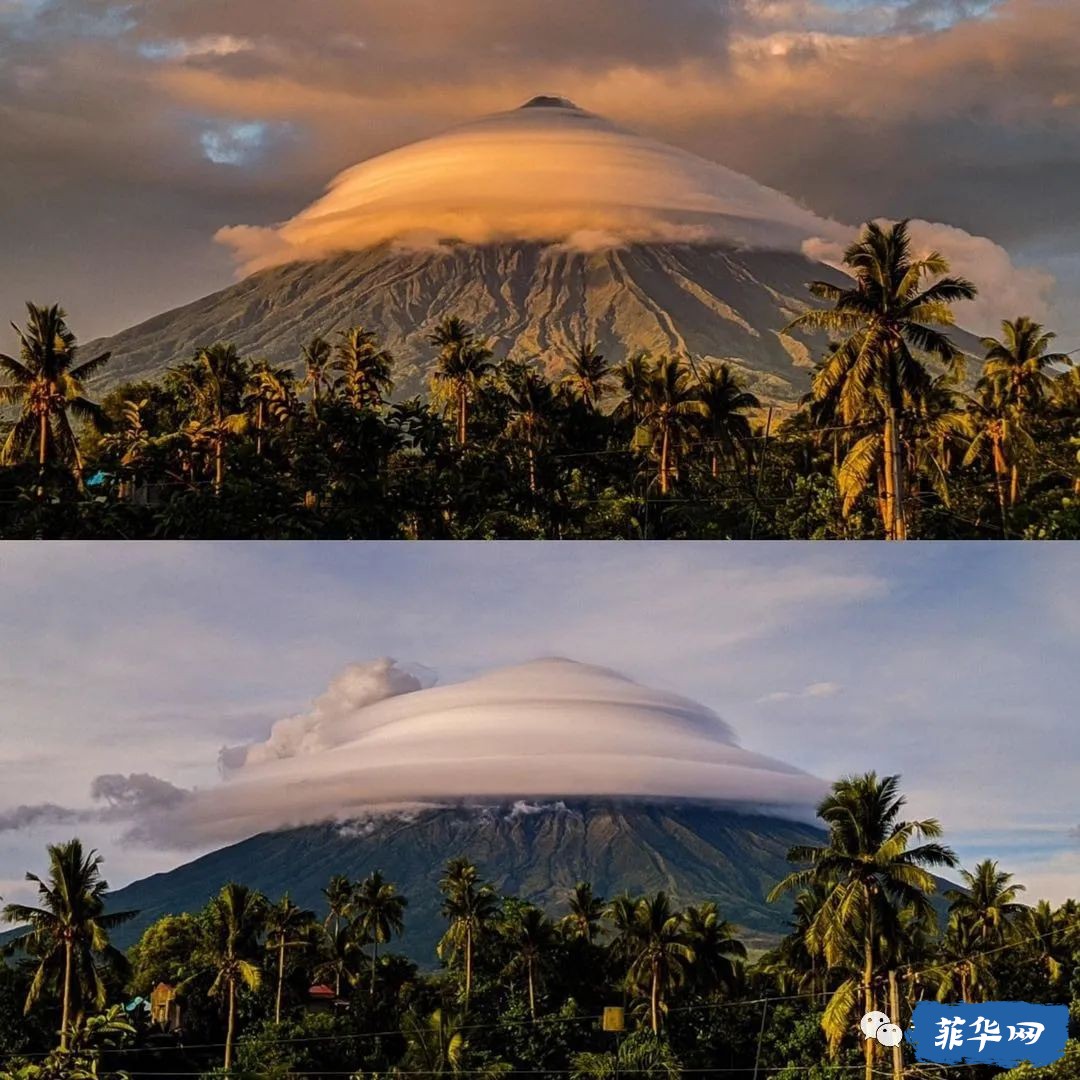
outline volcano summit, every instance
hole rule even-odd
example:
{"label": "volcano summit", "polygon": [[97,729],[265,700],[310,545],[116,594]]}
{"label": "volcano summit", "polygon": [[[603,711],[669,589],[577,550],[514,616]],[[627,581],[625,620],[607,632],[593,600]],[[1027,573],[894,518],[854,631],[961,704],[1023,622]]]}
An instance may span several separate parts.
{"label": "volcano summit", "polygon": [[537,97],[519,109],[488,117],[360,163],[335,177],[324,196],[289,220],[270,227],[235,225],[218,232],[250,275],[240,283],[90,346],[113,351],[109,380],[153,377],[200,346],[229,339],[245,354],[296,366],[302,343],[348,325],[361,324],[375,331],[395,356],[399,393],[422,390],[432,356],[427,334],[446,315],[459,315],[492,340],[498,352],[538,361],[557,371],[566,352],[585,339],[596,341],[613,361],[638,350],[725,359],[764,397],[793,400],[806,389],[811,359],[806,342],[783,332],[808,299],[805,282],[835,273],[802,253],[819,244],[834,247],[850,234],[842,225],[820,218],[790,198],[720,165],[627,131],[560,98]]}

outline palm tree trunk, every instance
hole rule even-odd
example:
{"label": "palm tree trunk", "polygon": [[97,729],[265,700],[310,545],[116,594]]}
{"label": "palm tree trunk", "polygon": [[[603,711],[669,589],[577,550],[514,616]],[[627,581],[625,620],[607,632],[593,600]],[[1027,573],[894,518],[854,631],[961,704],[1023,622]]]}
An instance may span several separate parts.
{"label": "palm tree trunk", "polygon": [[376,981],[377,949],[378,944],[377,939],[373,941],[372,965],[371,972],[371,982],[370,993],[373,1000],[375,995]]}
{"label": "palm tree trunk", "polygon": [[995,437],[992,444],[993,448],[993,464],[995,476],[995,482],[1002,525],[1002,538],[1007,540],[1007,516],[1008,502],[1005,484],[1005,477],[1008,470],[1005,461],[1000,439]]}
{"label": "palm tree trunk", "polygon": [[1019,470],[1017,464],[1013,464],[1011,471],[1010,490],[1009,499],[1010,507],[1015,507],[1019,500]]}
{"label": "palm tree trunk", "polygon": [[528,990],[530,1013],[532,1020],[536,1021],[535,993],[534,986],[533,964],[531,958],[527,962],[527,974]]}
{"label": "palm tree trunk", "polygon": [[233,1045],[235,1030],[235,983],[231,978],[229,982],[228,1005],[228,1014],[224,1064],[224,1068],[227,1073],[231,1070]]}
{"label": "palm tree trunk", "polygon": [[467,394],[463,383],[459,388],[458,393],[458,440],[460,450],[465,448],[467,437],[467,411],[468,405]]}
{"label": "palm tree trunk", "polygon": [[[871,924],[868,929],[864,950],[864,1013],[874,1012],[873,978],[874,970],[873,935],[873,924],[871,919]],[[873,1080],[874,1052],[876,1040],[872,1039],[864,1039],[865,1080]]]}
{"label": "palm tree trunk", "polygon": [[[889,971],[889,996],[890,1000],[889,1015],[894,1024],[900,1024],[900,1010],[896,971]],[[902,1045],[897,1045],[892,1048],[892,1062],[893,1080],[903,1080],[904,1069]]]}
{"label": "palm tree trunk", "polygon": [[46,411],[42,411],[39,418],[39,476],[37,492],[37,497],[43,500],[45,491],[44,486],[45,469],[47,460],[48,428],[48,416]]}
{"label": "palm tree trunk", "polygon": [[260,399],[257,406],[256,427],[257,434],[256,443],[256,450],[257,456],[262,457],[262,442],[264,418],[264,401]]}
{"label": "palm tree trunk", "polygon": [[471,989],[472,977],[472,932],[471,927],[467,927],[466,932],[465,971],[465,987],[464,1008],[466,1013],[468,1012]]}
{"label": "palm tree trunk", "polygon": [[68,1033],[70,1021],[71,989],[73,958],[73,950],[71,940],[65,940],[65,956],[60,1043],[60,1052],[66,1052],[68,1045]]}
{"label": "palm tree trunk", "polygon": [[665,424],[663,431],[661,447],[660,470],[660,491],[662,495],[667,495],[669,486],[669,467],[670,439],[668,426]]}
{"label": "palm tree trunk", "polygon": [[535,451],[530,444],[527,451],[529,467],[529,481],[530,493],[535,496],[537,490],[536,467]]}
{"label": "palm tree trunk", "polygon": [[886,413],[884,440],[884,469],[885,473],[887,518],[885,523],[887,540],[906,540],[907,534],[903,503],[903,493],[904,473],[896,412],[891,406]]}
{"label": "palm tree trunk", "polygon": [[224,466],[223,443],[223,436],[219,433],[215,439],[215,468],[214,491],[214,495],[220,495],[223,479]]}
{"label": "palm tree trunk", "polygon": [[278,969],[278,974],[275,1007],[275,1024],[280,1025],[281,1021],[281,1011],[284,977],[285,939],[283,933],[279,946]]}
{"label": "palm tree trunk", "polygon": [[654,964],[652,975],[650,1009],[651,1027],[654,1035],[657,1035],[659,1031],[659,972]]}

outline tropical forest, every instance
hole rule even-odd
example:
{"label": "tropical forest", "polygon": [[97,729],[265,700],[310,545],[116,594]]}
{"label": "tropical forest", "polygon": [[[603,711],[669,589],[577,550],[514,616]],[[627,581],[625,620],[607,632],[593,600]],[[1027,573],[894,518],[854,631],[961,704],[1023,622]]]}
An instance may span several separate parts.
{"label": "tropical forest", "polygon": [[[560,910],[548,911],[494,889],[465,853],[453,853],[439,875],[442,924],[436,954],[417,963],[396,948],[409,925],[409,900],[374,866],[362,881],[331,875],[318,910],[303,910],[286,895],[267,896],[230,881],[200,911],[177,911],[154,922],[124,954],[109,939],[134,913],[111,908],[102,857],[76,840],[49,847],[43,873],[27,875],[37,902],[6,905],[5,961],[0,967],[0,1076],[5,1080],[123,1080],[128,1077],[458,1077],[611,1080],[623,1075],[669,1080],[697,1076],[751,1080],[836,1080],[859,1077],[1031,1080],[1072,1080],[1080,1065],[1080,906],[1072,899],[1056,907],[1026,895],[1023,884],[991,859],[961,870],[937,820],[905,820],[899,777],[869,774],[838,780],[819,806],[822,841],[790,851],[791,871],[770,893],[790,914],[787,934],[767,948],[748,949],[737,930],[739,911],[719,911],[711,901],[682,905],[666,894],[601,896],[585,881],[568,890]],[[1049,1067],[936,1066],[916,1063],[907,1044],[889,1049],[859,1035],[859,1017],[880,1008],[905,1026],[916,1002],[927,999],[949,1002],[1014,999],[1071,1005],[1074,1028],[1065,1056]]]}
{"label": "tropical forest", "polygon": [[430,392],[407,399],[395,393],[395,359],[363,325],[330,330],[306,344],[291,365],[277,366],[216,340],[177,360],[160,379],[94,390],[108,374],[109,354],[84,357],[61,306],[29,304],[12,355],[0,354],[3,441],[0,459],[0,538],[725,539],[1067,539],[1080,537],[1080,373],[1050,330],[1025,315],[1007,321],[977,348],[961,349],[950,334],[978,287],[953,275],[941,255],[915,256],[906,223],[868,225],[845,253],[848,284],[810,283],[806,309],[789,326],[822,342],[806,396],[798,406],[769,405],[747,389],[734,362],[646,354],[612,357],[585,340],[553,366],[499,356],[468,322],[451,311],[430,333]]}

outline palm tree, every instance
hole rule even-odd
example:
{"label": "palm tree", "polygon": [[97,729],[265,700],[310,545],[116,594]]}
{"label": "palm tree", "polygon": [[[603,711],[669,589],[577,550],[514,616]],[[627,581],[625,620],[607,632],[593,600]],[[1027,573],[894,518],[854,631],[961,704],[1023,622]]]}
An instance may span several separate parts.
{"label": "palm tree", "polygon": [[715,903],[707,902],[697,906],[689,906],[682,915],[683,926],[694,954],[691,975],[694,982],[703,993],[710,994],[721,988],[732,988],[738,983],[741,962],[746,959],[746,948],[738,938],[735,926],[720,917]]}
{"label": "palm tree", "polygon": [[263,974],[255,959],[258,955],[258,936],[263,927],[266,911],[265,898],[243,885],[229,882],[210,902],[207,913],[208,943],[216,974],[209,993],[215,996],[224,994],[227,1002],[227,1025],[224,1062],[226,1073],[231,1069],[236,1030],[236,997],[241,986],[257,992],[261,984]]}
{"label": "palm tree", "polygon": [[455,858],[447,864],[445,875],[438,885],[444,896],[442,912],[451,925],[437,946],[439,958],[447,956],[452,960],[461,953],[464,961],[464,1008],[467,1013],[473,980],[474,953],[478,943],[489,930],[496,918],[498,909],[497,899],[490,885],[479,882],[477,868],[465,858]]}
{"label": "palm tree", "polygon": [[508,971],[520,970],[525,973],[530,1015],[536,1021],[536,981],[539,970],[556,940],[556,931],[554,925],[540,909],[530,906],[516,913],[503,928],[503,932],[514,953]]}
{"label": "palm tree", "polygon": [[392,371],[393,359],[388,351],[378,346],[373,332],[359,326],[353,326],[340,331],[334,349],[334,369],[341,373],[339,382],[344,390],[346,398],[355,409],[374,408],[381,404],[386,396],[393,388]]}
{"label": "palm tree", "polygon": [[704,405],[695,395],[692,376],[682,359],[662,356],[651,369],[646,389],[645,403],[635,440],[636,444],[647,446],[655,453],[658,464],[658,478],[660,494],[665,496],[669,493],[672,479],[677,472],[677,457],[680,446],[687,441],[696,420],[704,414]]}
{"label": "palm tree", "polygon": [[459,1018],[449,1015],[441,1009],[436,1009],[425,1021],[410,1011],[403,1020],[403,1032],[407,1047],[405,1063],[410,1070],[428,1076],[457,1073],[463,1069],[467,1043]]}
{"label": "palm tree", "polygon": [[1016,936],[1017,920],[1028,913],[1028,907],[1016,899],[1026,887],[1012,881],[1013,875],[998,869],[998,863],[988,859],[977,864],[973,872],[961,870],[962,888],[947,890],[944,895],[950,900],[950,920],[963,925],[968,932],[969,939],[978,950],[984,951],[1003,945]]}
{"label": "palm tree", "polygon": [[312,411],[317,418],[318,407],[323,387],[330,384],[328,377],[332,362],[332,350],[330,344],[320,336],[316,336],[302,349],[301,358],[304,367],[303,386],[312,388]]}
{"label": "palm tree", "polygon": [[356,928],[363,937],[372,943],[371,980],[370,992],[373,998],[375,991],[378,945],[387,943],[394,934],[400,935],[404,928],[404,912],[408,902],[406,898],[398,894],[395,885],[385,880],[380,872],[375,871],[358,885],[353,895],[352,910],[356,916]]}
{"label": "palm tree", "polygon": [[[1024,451],[1029,451],[1035,446],[1030,429],[1031,421],[1045,409],[1056,391],[1052,368],[1069,364],[1068,355],[1048,351],[1056,336],[1028,317],[1022,316],[1015,320],[1002,322],[1002,339],[987,337],[981,340],[986,353],[984,372],[976,387],[980,395],[980,409],[983,419],[968,455],[968,460],[974,460],[984,443],[989,443],[999,496],[1005,507],[1016,507],[1020,491],[1020,460]],[[1008,495],[1004,495],[1006,478],[1008,482]]]}
{"label": "palm tree", "polygon": [[150,434],[143,422],[142,411],[148,404],[147,398],[138,401],[124,400],[120,408],[121,414],[119,427],[101,438],[102,449],[116,455],[123,477],[120,484],[119,496],[121,500],[134,497],[137,480],[137,471],[151,444]]}
{"label": "palm tree", "polygon": [[580,938],[591,943],[605,911],[606,903],[602,897],[596,895],[591,884],[586,882],[578,882],[570,892],[568,898],[569,913],[561,920],[561,926],[572,936]]}
{"label": "palm tree", "polygon": [[37,959],[38,965],[24,1004],[29,1013],[48,985],[59,982],[61,990],[61,1021],[59,1050],[66,1051],[73,1019],[85,1001],[99,1009],[105,1006],[106,989],[95,956],[122,962],[122,956],[109,945],[109,931],[132,919],[137,913],[132,911],[104,913],[108,885],[99,872],[104,859],[93,850],[86,854],[78,838],[67,843],[48,846],[49,869],[45,879],[27,872],[26,880],[37,884],[39,907],[9,904],[3,911],[8,922],[30,927],[13,944]]}
{"label": "palm tree", "polygon": [[348,917],[354,893],[353,885],[346,876],[338,874],[331,877],[326,887],[321,891],[327,902],[328,912],[323,925],[328,926],[333,919],[335,934],[340,928],[341,920]]}
{"label": "palm tree", "polygon": [[593,410],[597,408],[609,386],[611,369],[595,343],[584,341],[577,346],[568,360],[567,371],[561,382],[579,395],[588,410]]}
{"label": "palm tree", "polygon": [[538,490],[537,475],[537,454],[553,428],[551,420],[554,401],[551,385],[536,372],[523,367],[512,372],[508,381],[507,398],[511,412],[511,418],[506,429],[507,435],[525,446],[528,465],[529,490],[534,496]]}
{"label": "palm tree", "polygon": [[279,424],[287,422],[293,411],[292,375],[287,368],[274,368],[265,361],[259,361],[251,368],[246,398],[249,405],[253,405],[255,410],[254,423],[256,434],[256,456],[262,456],[263,446],[263,434],[268,418]]}
{"label": "palm tree", "polygon": [[285,975],[286,949],[307,946],[310,942],[309,930],[314,919],[314,912],[299,908],[286,894],[278,903],[269,907],[265,914],[266,948],[277,954],[277,981],[275,999],[275,1024],[280,1024]]}
{"label": "palm tree", "polygon": [[639,899],[624,893],[612,899],[605,911],[605,916],[612,926],[614,936],[608,948],[614,960],[621,964],[628,977],[629,967],[633,961],[636,930],[636,916]]}
{"label": "palm tree", "polygon": [[629,419],[636,427],[640,421],[644,412],[651,378],[652,364],[647,352],[630,355],[615,371],[622,397],[615,409],[615,417]]}
{"label": "palm tree", "polygon": [[[935,842],[942,832],[937,820],[903,821],[899,816],[907,800],[899,793],[899,776],[879,778],[873,772],[840,780],[816,810],[829,829],[828,843],[823,846],[802,846],[791,849],[788,859],[807,866],[791,873],[769,893],[771,903],[787,892],[818,885],[826,896],[806,932],[808,948],[821,951],[829,966],[844,967],[860,940],[862,955],[861,985],[866,1012],[875,1011],[874,984],[885,942],[897,940],[903,908],[932,925],[935,916],[929,898],[937,886],[927,867],[954,866],[957,858],[949,848]],[[834,1051],[846,1027],[846,1012],[855,1002],[859,984],[849,977],[836,991],[826,1011],[826,1032]],[[865,1080],[872,1080],[874,1040],[865,1040]],[[915,837],[931,841],[911,848],[909,844]]]}
{"label": "palm tree", "polygon": [[245,366],[234,345],[218,343],[199,350],[191,363],[182,367],[179,373],[186,382],[193,397],[196,409],[196,420],[210,441],[213,450],[214,468],[213,490],[216,495],[220,494],[223,483],[225,467],[225,446],[227,438],[242,431],[247,422],[242,410],[241,396],[247,378]]}
{"label": "palm tree", "polygon": [[[900,436],[903,415],[931,384],[931,375],[917,353],[927,354],[955,367],[961,355],[942,328],[954,325],[953,303],[975,297],[976,287],[962,278],[948,277],[949,263],[936,251],[921,259],[914,258],[907,221],[886,227],[870,221],[859,238],[845,251],[844,264],[855,280],[850,287],[819,281],[810,284],[810,292],[834,306],[806,311],[787,327],[826,332],[838,340],[813,380],[812,392],[816,401],[834,400],[839,420],[848,425],[870,413],[882,423],[884,504],[883,511],[886,539],[907,539],[907,520],[905,507],[906,471]],[[860,452],[861,440],[850,451]]]}
{"label": "palm tree", "polygon": [[722,455],[732,458],[737,455],[741,443],[745,443],[751,436],[751,423],[744,410],[760,408],[759,398],[743,389],[727,363],[705,365],[697,377],[696,396],[704,408],[699,422],[702,435],[709,442],[711,475],[715,480],[719,474],[719,460]]}
{"label": "palm tree", "polygon": [[57,305],[42,308],[27,302],[28,321],[24,330],[12,323],[20,343],[20,359],[0,353],[0,368],[11,382],[0,388],[0,406],[19,405],[20,411],[0,454],[0,461],[9,464],[21,458],[37,438],[39,478],[38,495],[42,498],[45,468],[54,455],[71,466],[80,482],[82,464],[76,440],[68,416],[70,410],[77,418],[99,423],[101,418],[100,408],[85,397],[84,381],[98,371],[111,357],[107,352],[82,363],[76,363],[77,339],[66,323],[66,313]]}
{"label": "palm tree", "polygon": [[493,354],[487,346],[478,342],[472,328],[460,318],[450,317],[443,320],[429,336],[429,342],[439,349],[433,381],[446,389],[454,403],[459,449],[467,446],[469,401],[483,377],[493,370]]}
{"label": "palm tree", "polygon": [[653,896],[642,898],[636,906],[633,928],[634,954],[629,973],[631,981],[648,989],[650,1026],[653,1033],[659,1034],[660,1016],[665,1007],[665,1000],[669,992],[683,983],[687,968],[694,960],[695,954],[679,913],[674,911],[666,893],[661,891]]}
{"label": "palm tree", "polygon": [[365,958],[353,927],[350,924],[333,929],[324,925],[324,938],[321,951],[322,958],[317,965],[314,972],[315,978],[321,980],[332,980],[337,998],[341,996],[342,981],[347,982],[350,987],[355,987],[359,980],[358,970],[353,966],[354,957],[358,962],[365,962]]}

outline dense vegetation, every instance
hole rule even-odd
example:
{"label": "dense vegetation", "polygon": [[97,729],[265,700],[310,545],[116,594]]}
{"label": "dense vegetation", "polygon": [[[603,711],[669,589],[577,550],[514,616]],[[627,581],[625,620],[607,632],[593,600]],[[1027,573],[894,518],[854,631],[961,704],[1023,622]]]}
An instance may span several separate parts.
{"label": "dense vegetation", "polygon": [[[1080,370],[1053,348],[1054,335],[1024,316],[1003,324],[1001,339],[985,339],[982,373],[973,372],[948,335],[956,305],[976,295],[972,283],[948,277],[944,258],[914,258],[904,222],[886,229],[871,224],[846,254],[850,288],[815,282],[810,289],[824,305],[798,317],[792,327],[825,333],[831,342],[813,375],[811,392],[798,411],[765,410],[725,364],[639,354],[614,365],[587,342],[565,359],[563,376],[553,382],[534,364],[497,359],[464,321],[448,316],[430,336],[434,360],[430,400],[391,401],[395,361],[368,330],[353,326],[307,344],[293,370],[242,357],[227,343],[211,343],[172,368],[161,382],[120,386],[96,404],[86,397],[85,383],[109,358],[77,359],[77,345],[60,309],[29,306],[29,322],[19,333],[19,357],[0,356],[0,403],[18,407],[4,445],[0,478],[0,535],[9,537],[464,538],[1080,538]],[[68,414],[86,422],[78,440]]]}
{"label": "dense vegetation", "polygon": [[[108,932],[126,913],[106,913],[99,858],[76,842],[52,847],[37,907],[10,905],[6,917],[25,929],[14,944],[15,966],[0,968],[0,1076],[7,1080],[131,1075],[287,1077],[525,1076],[608,1080],[624,1073],[674,1080],[685,1074],[823,1080],[862,1075],[950,1076],[949,1070],[924,1068],[858,1036],[862,1013],[882,1008],[905,1026],[917,999],[1080,1003],[1080,905],[1022,904],[1023,887],[990,860],[960,874],[961,888],[946,890],[947,918],[939,924],[931,870],[956,866],[936,821],[905,821],[897,778],[868,775],[840,780],[818,810],[829,830],[824,845],[792,850],[793,871],[774,891],[795,899],[790,933],[770,952],[750,960],[734,928],[710,902],[679,910],[665,894],[603,898],[582,882],[554,917],[519,899],[497,895],[465,857],[451,858],[440,881],[444,929],[434,969],[424,973],[392,949],[408,917],[408,900],[375,870],[359,883],[335,876],[326,885],[323,911],[302,911],[286,896],[269,899],[239,884],[228,884],[201,913],[168,915],[149,927],[125,959],[108,946]],[[163,982],[177,989],[181,1031],[156,1026],[137,1001]],[[1078,1049],[1072,1042],[1065,1060],[1045,1070],[1018,1069],[1017,1080],[1066,1080]],[[625,1008],[625,1032],[605,1032],[599,1018],[609,1006]],[[315,984],[337,1005],[315,1012],[310,991]]]}

